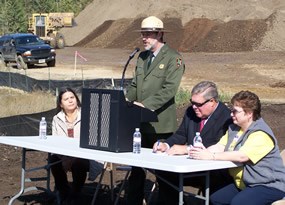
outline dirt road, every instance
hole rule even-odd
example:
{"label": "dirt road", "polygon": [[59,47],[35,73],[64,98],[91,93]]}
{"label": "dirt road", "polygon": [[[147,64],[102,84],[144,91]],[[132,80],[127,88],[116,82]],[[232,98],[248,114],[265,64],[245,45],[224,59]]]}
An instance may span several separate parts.
{"label": "dirt road", "polygon": [[[183,53],[186,65],[186,69],[181,86],[191,90],[192,86],[198,82],[204,80],[210,80],[216,82],[220,90],[227,95],[231,95],[241,90],[250,90],[256,92],[260,97],[263,102],[270,103],[285,103],[285,52],[240,52],[238,53]],[[73,47],[68,47],[64,49],[57,50],[57,64],[55,68],[37,67],[25,71],[21,71],[14,69],[10,69],[14,72],[25,74],[38,79],[45,79],[49,78],[63,80],[74,79],[115,78],[121,78],[123,69],[128,59],[129,54],[133,51],[120,49],[108,49]],[[132,77],[136,61],[135,57],[130,63],[126,72],[126,77]],[[87,59],[86,61],[78,56],[76,60],[77,62],[75,67],[75,51],[78,51],[80,55]]]}

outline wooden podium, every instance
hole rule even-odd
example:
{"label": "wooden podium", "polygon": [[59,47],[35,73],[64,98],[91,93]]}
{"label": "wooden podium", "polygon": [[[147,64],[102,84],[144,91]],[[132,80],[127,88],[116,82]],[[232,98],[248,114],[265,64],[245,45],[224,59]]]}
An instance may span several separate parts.
{"label": "wooden podium", "polygon": [[158,121],[156,113],[148,109],[137,106],[130,102],[126,102],[123,90],[95,89],[90,89],[84,88],[82,91],[81,125],[80,140],[80,147],[98,150],[117,152],[132,152],[133,142],[133,135],[135,128],[139,128],[141,122],[154,122]]}

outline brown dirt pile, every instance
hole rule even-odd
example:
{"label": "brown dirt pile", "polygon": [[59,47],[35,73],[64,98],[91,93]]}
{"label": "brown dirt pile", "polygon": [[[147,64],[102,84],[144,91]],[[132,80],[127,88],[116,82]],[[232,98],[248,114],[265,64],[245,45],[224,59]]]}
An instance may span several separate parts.
{"label": "brown dirt pile", "polygon": [[[176,18],[166,18],[168,19],[163,19],[165,27],[174,32],[166,34],[165,38],[166,42],[176,49],[182,52],[225,52],[248,51],[253,51],[255,46],[260,44],[264,35],[267,30],[267,25],[266,20],[253,20],[241,21],[237,20],[226,23],[222,23],[215,20],[203,19],[194,19],[183,26],[180,19]],[[132,49],[138,45],[140,45],[139,33],[133,32],[127,32],[136,30],[140,25],[141,19],[131,20],[123,19],[125,20],[111,21],[106,21],[80,42],[75,45],[77,46],[92,47],[117,48]]]}
{"label": "brown dirt pile", "polygon": [[166,28],[173,31],[165,36],[166,42],[181,52],[233,52],[263,50],[285,51],[285,39],[284,35],[285,29],[285,1],[263,1],[245,0],[239,1],[227,0],[207,1],[203,2],[196,0],[190,2],[185,0],[175,1],[166,0],[162,2],[158,2],[149,0],[143,3],[137,0],[123,0],[118,3],[105,1],[95,0],[88,7],[77,16],[75,20],[76,24],[73,28],[66,28],[62,30],[66,38],[67,45],[73,45],[91,48],[95,47],[102,48],[117,48],[132,49],[140,45],[139,33],[132,32],[140,27],[141,20],[145,17],[151,15],[156,15],[162,19]]}

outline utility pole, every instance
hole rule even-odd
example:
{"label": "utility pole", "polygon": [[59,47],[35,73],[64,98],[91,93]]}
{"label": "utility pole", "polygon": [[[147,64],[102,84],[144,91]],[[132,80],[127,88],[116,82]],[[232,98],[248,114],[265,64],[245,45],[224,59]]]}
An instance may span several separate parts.
{"label": "utility pole", "polygon": [[7,4],[6,0],[5,0],[4,4],[5,2],[4,9],[4,23],[3,21],[2,26],[4,26],[3,31],[2,30],[3,34],[6,34],[7,30]]}
{"label": "utility pole", "polygon": [[59,0],[56,0],[57,10],[58,13],[59,11]]}

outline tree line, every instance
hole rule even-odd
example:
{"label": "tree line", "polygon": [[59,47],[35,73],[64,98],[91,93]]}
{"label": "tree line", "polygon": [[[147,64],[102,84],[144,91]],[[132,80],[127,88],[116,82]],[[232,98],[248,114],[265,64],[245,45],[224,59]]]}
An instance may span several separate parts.
{"label": "tree line", "polygon": [[74,12],[75,16],[86,7],[89,3],[94,0],[0,0],[0,35],[7,33],[23,32],[27,32],[28,24],[28,18],[34,13],[40,13],[61,12]]}

